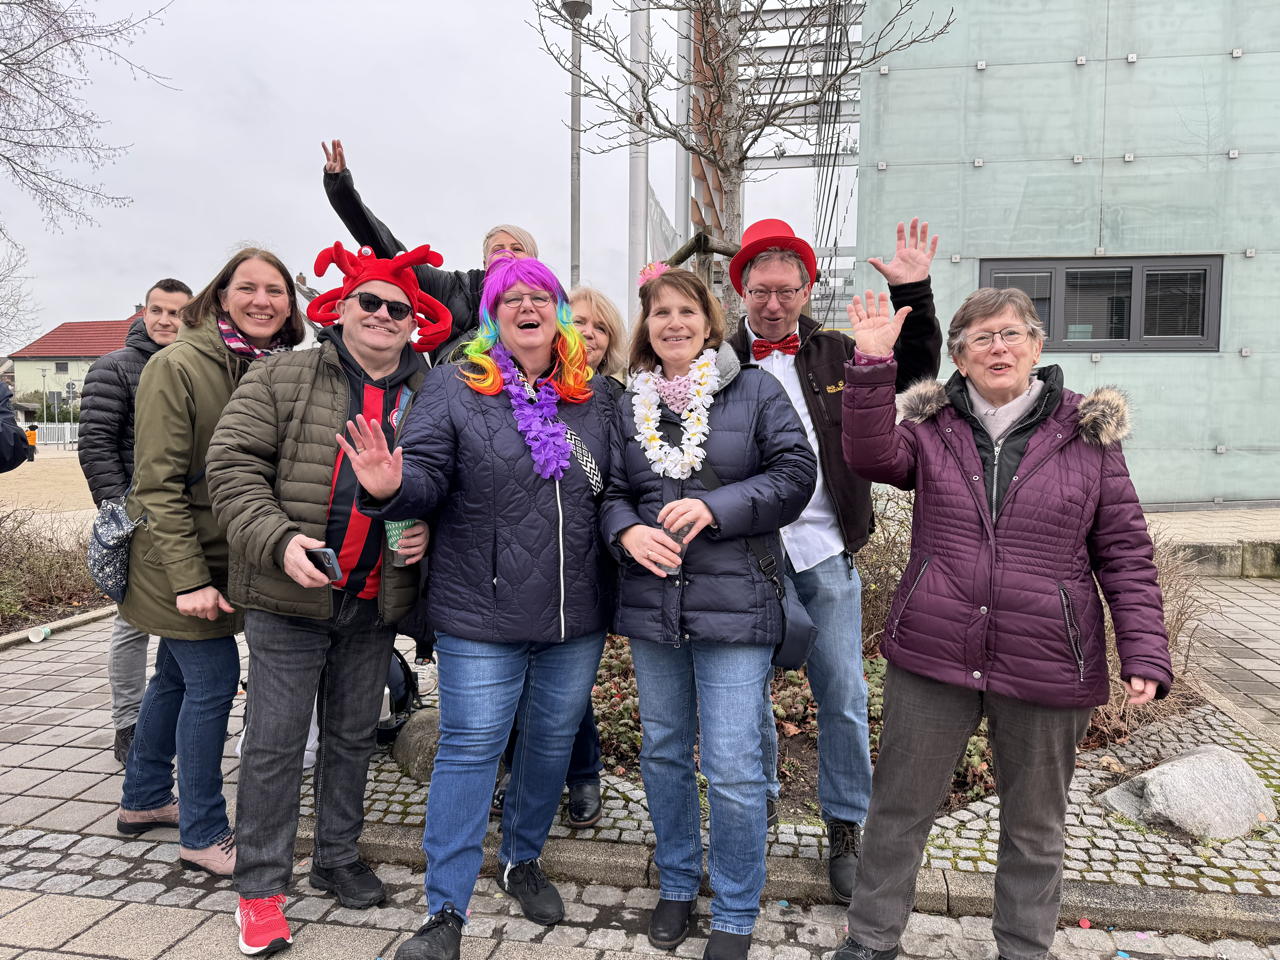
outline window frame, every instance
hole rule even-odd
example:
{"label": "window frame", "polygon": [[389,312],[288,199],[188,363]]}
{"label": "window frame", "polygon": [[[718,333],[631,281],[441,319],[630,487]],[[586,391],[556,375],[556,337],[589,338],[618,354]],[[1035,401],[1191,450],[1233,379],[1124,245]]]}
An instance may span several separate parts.
{"label": "window frame", "polygon": [[[58,361],[54,360],[54,375],[69,375],[70,371],[70,361]],[[65,369],[57,369],[60,367]]]}
{"label": "window frame", "polygon": [[[1107,352],[1217,352],[1220,348],[1223,255],[1181,256],[1050,258],[982,258],[979,263],[981,287],[992,286],[995,273],[1050,273],[1050,314],[1046,329],[1045,350],[1082,353]],[[1132,271],[1129,331],[1128,339],[1065,339],[1066,325],[1063,315],[1066,297],[1066,272],[1078,269],[1127,269]],[[1172,337],[1148,336],[1144,334],[1147,273],[1155,270],[1204,270],[1206,278],[1204,301],[1204,333],[1197,337]]]}

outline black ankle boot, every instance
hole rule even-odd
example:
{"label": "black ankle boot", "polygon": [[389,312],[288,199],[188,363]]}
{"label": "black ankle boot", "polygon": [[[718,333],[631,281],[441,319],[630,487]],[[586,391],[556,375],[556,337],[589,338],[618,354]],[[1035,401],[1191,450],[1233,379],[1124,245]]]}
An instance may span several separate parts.
{"label": "black ankle boot", "polygon": [[688,935],[695,901],[685,901],[660,899],[651,915],[648,932],[648,940],[655,948],[663,950],[674,950]]}
{"label": "black ankle boot", "polygon": [[718,930],[712,930],[702,960],[747,960],[751,944],[752,936],[748,934],[733,934]]}

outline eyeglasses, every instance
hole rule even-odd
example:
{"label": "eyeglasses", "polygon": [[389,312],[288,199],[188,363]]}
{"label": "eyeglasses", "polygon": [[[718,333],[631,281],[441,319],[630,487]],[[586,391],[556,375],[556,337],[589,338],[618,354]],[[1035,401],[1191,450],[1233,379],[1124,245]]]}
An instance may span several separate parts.
{"label": "eyeglasses", "polygon": [[526,298],[534,308],[544,308],[552,302],[551,296],[545,293],[535,293],[522,295],[508,294],[502,298],[502,305],[510,309],[519,309]]}
{"label": "eyeglasses", "polygon": [[400,301],[390,301],[368,292],[359,292],[344,299],[357,299],[361,309],[370,314],[376,313],[380,307],[386,306],[388,317],[395,321],[401,321],[411,315],[413,309],[410,304]]}
{"label": "eyeglasses", "polygon": [[1027,327],[1011,327],[997,332],[985,332],[966,337],[965,342],[974,352],[983,352],[991,349],[997,335],[1006,346],[1015,346],[1025,341],[1029,333]]}
{"label": "eyeglasses", "polygon": [[746,290],[748,297],[756,304],[766,304],[772,296],[776,296],[780,305],[790,305],[801,291],[802,288],[790,287],[775,290],[756,288]]}

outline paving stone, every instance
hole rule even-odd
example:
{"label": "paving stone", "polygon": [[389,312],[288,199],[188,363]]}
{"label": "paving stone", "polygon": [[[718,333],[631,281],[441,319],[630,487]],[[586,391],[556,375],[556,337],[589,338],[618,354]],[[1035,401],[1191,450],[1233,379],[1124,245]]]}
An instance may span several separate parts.
{"label": "paving stone", "polygon": [[1255,943],[1239,940],[1220,940],[1210,944],[1215,956],[1224,960],[1267,960],[1267,955]]}
{"label": "paving stone", "polygon": [[161,884],[152,882],[136,882],[120,890],[113,896],[117,899],[137,903],[149,903],[165,891],[165,887]]}
{"label": "paving stone", "polygon": [[614,929],[603,928],[592,930],[588,935],[585,942],[585,946],[598,949],[611,950],[625,950],[629,936],[625,931]]}
{"label": "paving stone", "polygon": [[61,833],[47,833],[30,843],[31,848],[55,850],[61,851],[75,844],[79,838],[77,834]]}
{"label": "paving stone", "polygon": [[94,836],[82,839],[71,848],[71,852],[88,856],[104,856],[115,851],[123,845],[121,841],[108,837]]}
{"label": "paving stone", "polygon": [[238,906],[239,897],[236,892],[228,890],[219,890],[202,899],[198,905],[201,910],[232,913]]}
{"label": "paving stone", "polygon": [[67,945],[67,950],[92,954],[105,954],[130,960],[150,960],[165,954],[170,947],[202,923],[207,915],[197,911],[151,905],[131,904],[97,923]]}
{"label": "paving stone", "polygon": [[592,884],[585,887],[582,894],[582,902],[590,905],[607,906],[615,906],[623,903],[624,896],[622,891],[617,888],[597,885]]}
{"label": "paving stone", "polygon": [[59,873],[40,885],[38,889],[43,892],[50,893],[69,894],[74,892],[93,880],[89,874]]}
{"label": "paving stone", "polygon": [[287,901],[284,912],[288,918],[309,921],[319,920],[333,905],[334,901],[328,898],[307,896]]}
{"label": "paving stone", "polygon": [[566,947],[576,947],[582,944],[587,935],[587,930],[577,927],[557,926],[547,933],[541,942],[545,944]]}
{"label": "paving stone", "polygon": [[118,904],[104,900],[48,894],[23,904],[0,919],[0,943],[21,944],[30,948],[55,948],[91,928],[108,915],[119,908]]}
{"label": "paving stone", "polygon": [[33,890],[54,875],[51,871],[40,870],[26,870],[13,873],[0,879],[0,886],[22,890]]}
{"label": "paving stone", "polygon": [[156,898],[155,903],[160,906],[189,907],[205,895],[206,891],[199,888],[180,886],[167,891]]}
{"label": "paving stone", "polygon": [[96,865],[92,868],[95,873],[106,876],[118,876],[128,870],[129,870],[132,864],[124,860],[113,858],[107,858],[96,863]]}
{"label": "paving stone", "polygon": [[108,897],[125,885],[127,881],[116,879],[100,879],[85,885],[77,891],[77,896],[84,897]]}

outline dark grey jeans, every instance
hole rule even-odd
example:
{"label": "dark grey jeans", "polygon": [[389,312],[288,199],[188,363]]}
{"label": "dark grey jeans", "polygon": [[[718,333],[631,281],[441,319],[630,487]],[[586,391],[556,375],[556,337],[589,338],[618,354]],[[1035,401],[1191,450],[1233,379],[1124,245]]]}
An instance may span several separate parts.
{"label": "dark grey jeans", "polygon": [[1092,709],[1058,709],[939,682],[890,666],[885,681],[883,723],[862,850],[848,914],[848,932],[861,944],[881,951],[897,945],[914,903],[917,872],[930,829],[969,738],[986,715],[1000,806],[1000,831],[992,927],[1000,956],[1006,960],[1039,960],[1046,955],[1054,938],[1060,903],[1066,805],[1075,763],[1075,747],[1086,732]]}
{"label": "dark grey jeans", "polygon": [[364,817],[364,794],[395,632],[379,622],[376,600],[362,600],[335,590],[333,615],[328,621],[281,616],[250,609],[246,614],[245,631],[249,652],[248,699],[237,796],[236,825],[237,842],[236,887],[245,899],[262,898],[285,892],[291,879],[304,753],[314,703],[321,735],[315,770],[316,819],[314,864],[330,868],[354,862]]}

